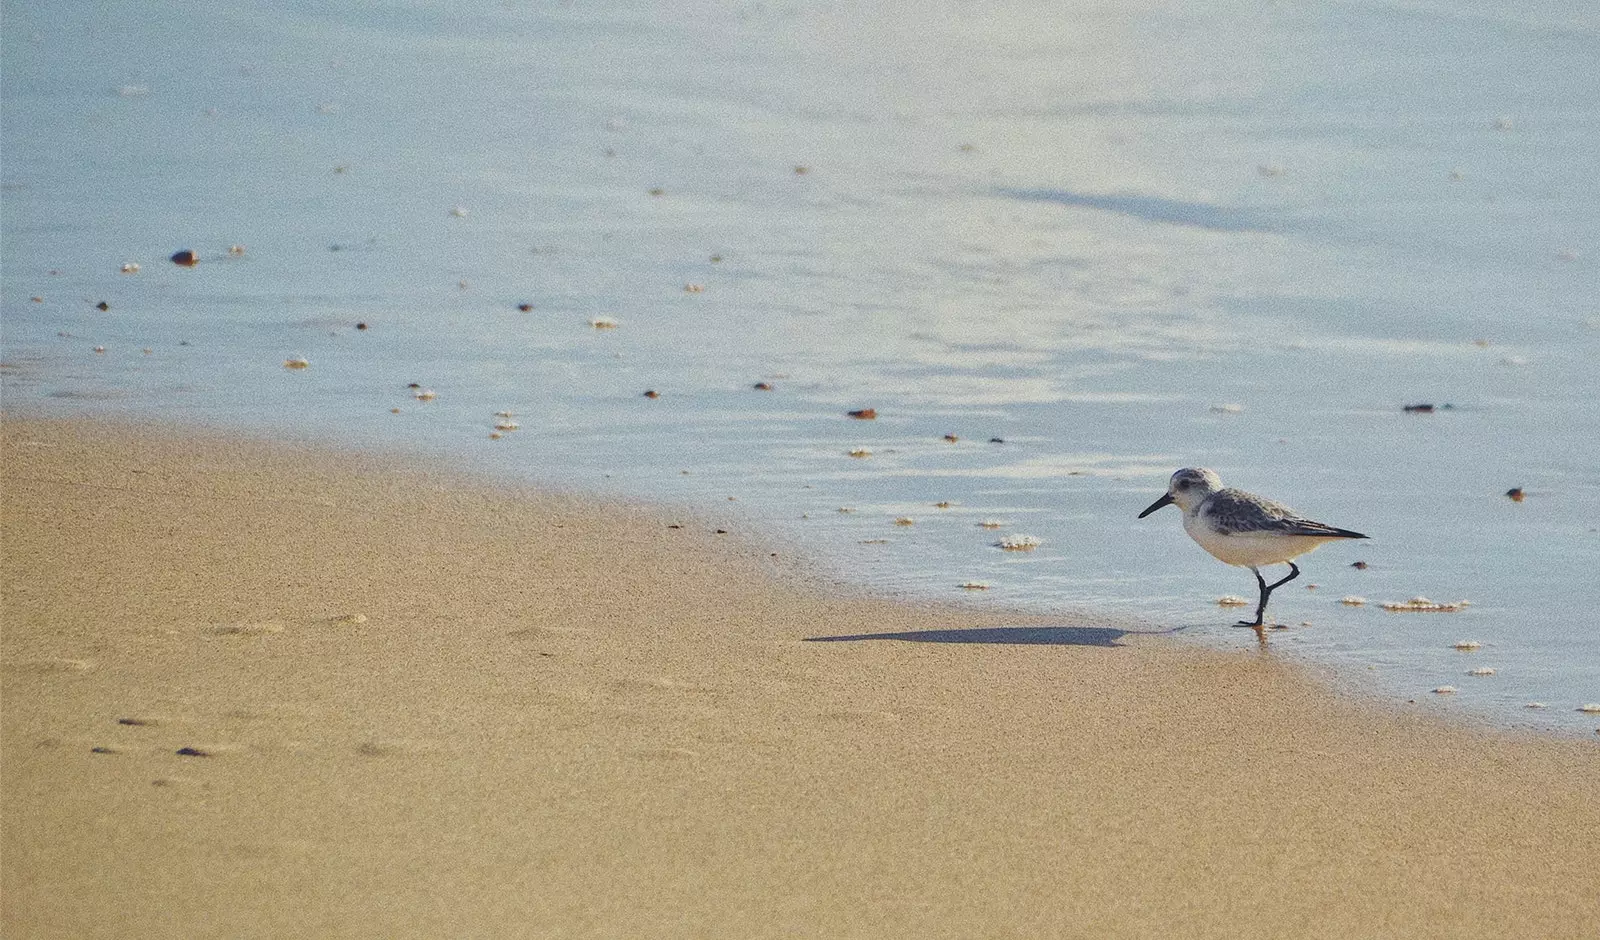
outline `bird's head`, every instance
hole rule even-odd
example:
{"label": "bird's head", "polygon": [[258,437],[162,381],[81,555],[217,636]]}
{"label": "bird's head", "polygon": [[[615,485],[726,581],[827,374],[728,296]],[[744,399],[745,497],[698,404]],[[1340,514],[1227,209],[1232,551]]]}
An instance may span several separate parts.
{"label": "bird's head", "polygon": [[1170,479],[1167,493],[1138,515],[1142,518],[1169,504],[1175,504],[1186,512],[1223,487],[1220,478],[1213,470],[1202,468],[1184,468],[1175,472]]}

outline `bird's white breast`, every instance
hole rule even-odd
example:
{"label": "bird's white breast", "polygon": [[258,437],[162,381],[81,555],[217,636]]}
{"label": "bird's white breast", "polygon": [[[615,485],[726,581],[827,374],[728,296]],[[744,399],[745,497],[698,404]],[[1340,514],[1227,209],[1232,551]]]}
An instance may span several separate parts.
{"label": "bird's white breast", "polygon": [[1331,539],[1318,537],[1265,532],[1224,534],[1211,527],[1205,517],[1197,511],[1183,513],[1183,524],[1186,531],[1200,546],[1217,559],[1231,565],[1250,567],[1287,562],[1316,548]]}

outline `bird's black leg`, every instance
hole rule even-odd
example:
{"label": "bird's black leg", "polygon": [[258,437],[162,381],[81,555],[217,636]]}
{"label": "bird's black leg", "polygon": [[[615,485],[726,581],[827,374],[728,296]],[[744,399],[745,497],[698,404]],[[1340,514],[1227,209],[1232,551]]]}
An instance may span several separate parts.
{"label": "bird's black leg", "polygon": [[1296,565],[1292,562],[1288,562],[1290,569],[1290,573],[1278,581],[1265,587],[1265,591],[1270,594],[1271,591],[1284,584],[1296,578],[1300,575],[1300,571]]}
{"label": "bird's black leg", "polygon": [[1292,562],[1288,562],[1291,572],[1283,578],[1269,585],[1265,583],[1258,570],[1255,571],[1261,593],[1255,622],[1249,625],[1259,630],[1263,629],[1263,616],[1269,597],[1273,590],[1294,579],[1300,575],[1300,569]]}
{"label": "bird's black leg", "polygon": [[1250,567],[1255,576],[1260,590],[1258,606],[1254,621],[1239,621],[1236,626],[1255,628],[1259,630],[1263,624],[1263,615],[1272,588],[1266,584],[1257,568]]}

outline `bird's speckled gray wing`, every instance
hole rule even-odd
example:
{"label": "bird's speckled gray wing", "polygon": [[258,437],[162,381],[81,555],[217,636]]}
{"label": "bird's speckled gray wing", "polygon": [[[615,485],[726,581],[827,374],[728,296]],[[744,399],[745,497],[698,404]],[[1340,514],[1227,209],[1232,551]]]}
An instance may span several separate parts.
{"label": "bird's speckled gray wing", "polygon": [[1288,507],[1269,499],[1234,488],[1226,488],[1211,495],[1201,507],[1200,512],[1215,530],[1226,535],[1262,533],[1330,538],[1367,538],[1360,533],[1334,527],[1302,517]]}

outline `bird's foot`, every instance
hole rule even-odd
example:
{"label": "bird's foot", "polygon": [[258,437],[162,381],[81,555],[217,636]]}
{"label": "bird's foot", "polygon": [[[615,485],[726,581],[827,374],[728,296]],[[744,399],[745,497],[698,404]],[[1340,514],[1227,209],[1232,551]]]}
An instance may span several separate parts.
{"label": "bird's foot", "polygon": [[1258,630],[1264,629],[1262,621],[1242,621],[1242,620],[1232,625],[1236,628],[1248,628]]}

